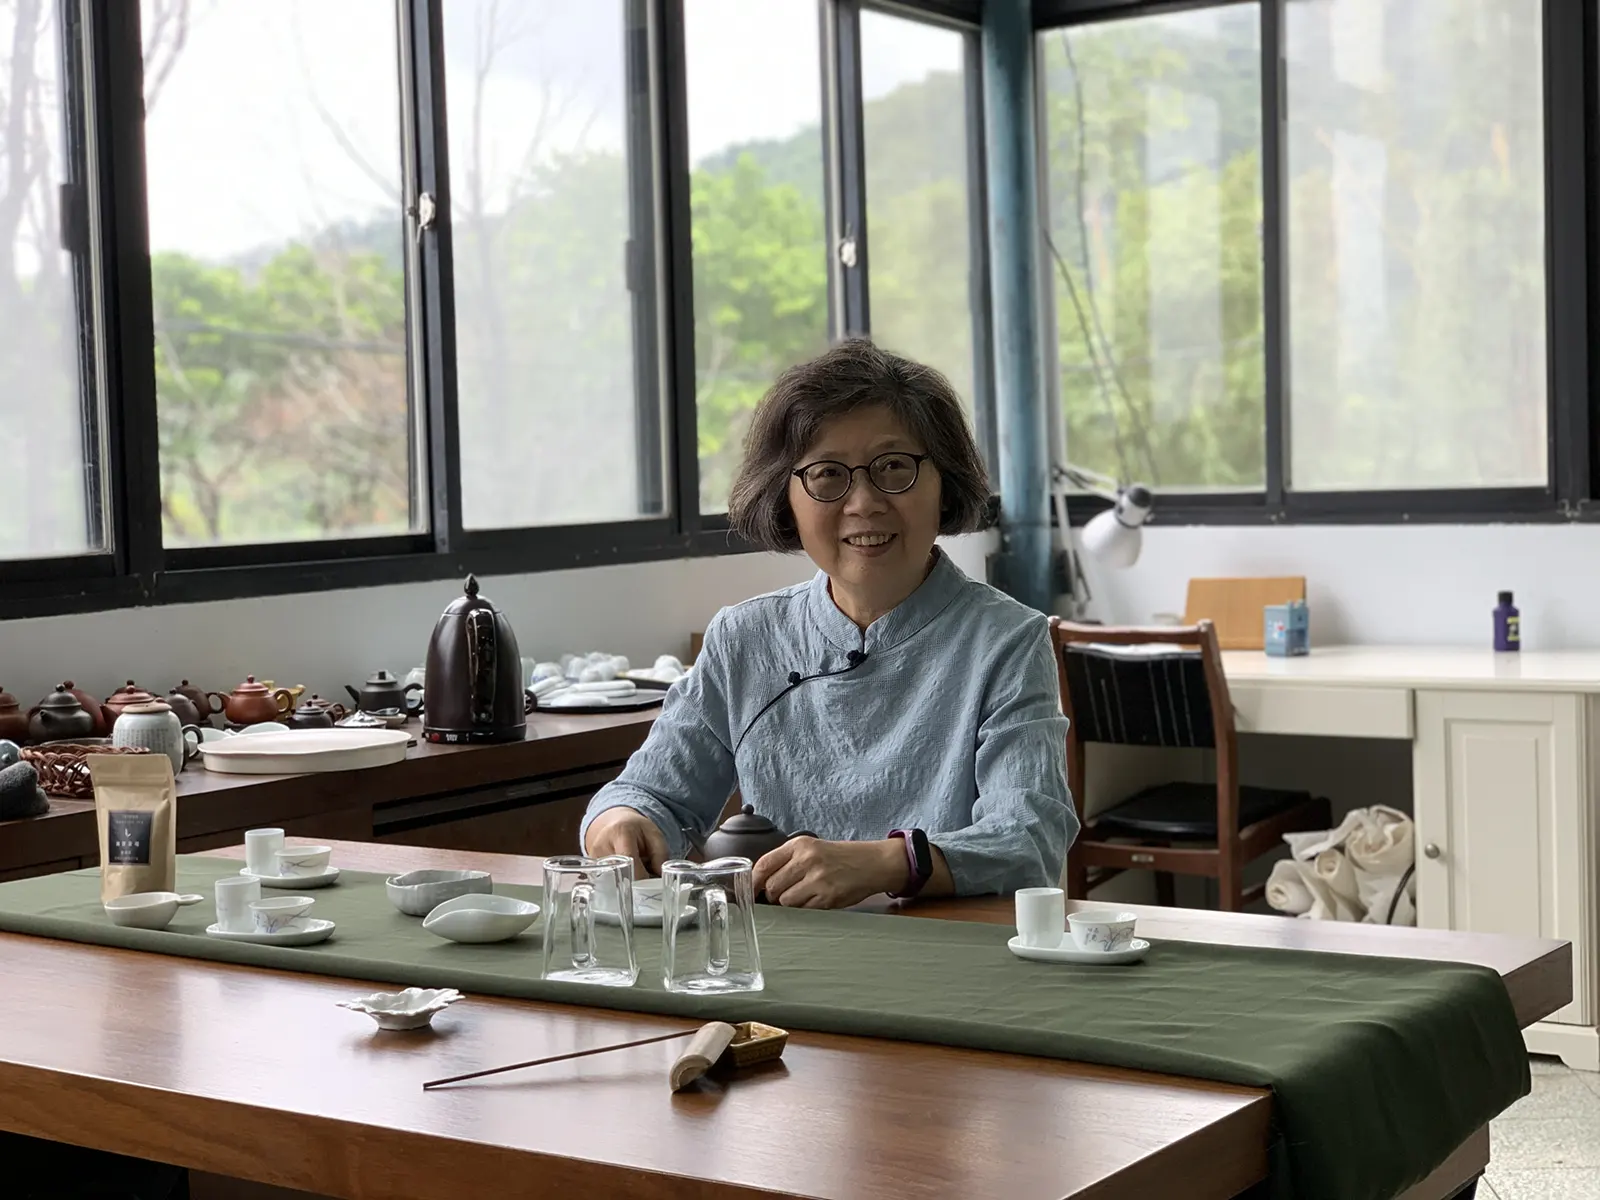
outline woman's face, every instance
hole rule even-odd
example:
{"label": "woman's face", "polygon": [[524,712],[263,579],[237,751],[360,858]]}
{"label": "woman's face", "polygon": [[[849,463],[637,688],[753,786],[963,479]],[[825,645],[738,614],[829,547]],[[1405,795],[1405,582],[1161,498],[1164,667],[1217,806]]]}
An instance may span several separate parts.
{"label": "woman's face", "polygon": [[[890,603],[898,603],[921,583],[940,524],[941,488],[939,473],[931,460],[923,460],[910,490],[888,495],[870,482],[866,469],[852,473],[849,491],[839,500],[824,503],[811,497],[798,477],[790,476],[789,497],[802,546],[810,558],[835,582],[855,591],[891,597]],[[798,468],[831,459],[850,467],[864,467],[888,452],[919,456],[927,451],[885,407],[874,405],[826,421],[813,445],[794,467]]]}

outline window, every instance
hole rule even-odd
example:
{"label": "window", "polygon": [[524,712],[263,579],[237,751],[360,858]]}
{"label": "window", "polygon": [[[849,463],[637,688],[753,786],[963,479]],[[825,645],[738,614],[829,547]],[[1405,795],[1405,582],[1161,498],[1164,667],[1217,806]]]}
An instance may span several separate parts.
{"label": "window", "polygon": [[396,13],[393,0],[276,0],[271,4],[219,4],[194,17],[184,5],[142,0],[148,189],[163,528],[167,547],[405,534],[419,523],[414,496],[415,439],[408,389]]}
{"label": "window", "polygon": [[702,512],[725,512],[729,486],[742,457],[741,444],[749,415],[781,369],[820,353],[828,344],[827,268],[825,238],[818,9],[815,0],[685,0],[694,300],[696,402]]}
{"label": "window", "polygon": [[661,400],[654,351],[654,250],[645,5],[623,0],[477,0],[443,6],[452,204],[455,328],[463,519],[467,528],[500,528],[623,520],[666,513]]}
{"label": "window", "polygon": [[871,11],[861,13],[861,58],[868,217],[871,326],[875,342],[942,370],[951,380],[973,414],[973,313],[969,286],[971,278],[967,92],[964,64],[967,37],[962,32]]}
{"label": "window", "polygon": [[[94,318],[95,198],[85,179],[84,129],[76,85],[62,74],[66,62],[81,72],[82,47],[75,3],[0,4],[0,93],[9,116],[0,129],[0,241],[9,251],[0,279],[0,425],[9,511],[0,525],[0,559],[51,558],[109,548],[103,524],[101,469],[105,456]],[[80,330],[91,331],[80,346]]]}
{"label": "window", "polygon": [[1045,99],[1048,250],[1058,328],[1057,366],[1068,458],[1079,466],[1169,491],[1252,491],[1265,484],[1265,372],[1263,314],[1260,17],[1255,4],[1136,17],[1050,31],[1039,38]]}
{"label": "window", "polygon": [[1523,0],[1289,0],[1286,19],[1288,140],[1290,481],[1297,490],[1323,490],[1543,486],[1548,476],[1543,81],[1540,5]]}

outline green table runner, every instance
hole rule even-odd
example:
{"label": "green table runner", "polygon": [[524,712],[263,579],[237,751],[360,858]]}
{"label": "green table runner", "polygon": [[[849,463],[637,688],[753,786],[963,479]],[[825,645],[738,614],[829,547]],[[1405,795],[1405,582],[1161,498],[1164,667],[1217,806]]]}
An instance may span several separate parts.
{"label": "green table runner", "polygon": [[[1006,950],[1010,927],[876,915],[763,908],[757,926],[767,990],[735,997],[697,997],[666,992],[660,984],[660,933],[637,930],[640,982],[629,989],[542,982],[536,928],[514,942],[475,946],[443,942],[388,905],[381,876],[345,870],[338,885],[317,892],[312,915],[338,922],[333,939],[312,948],[272,947],[207,938],[202,931],[215,917],[210,901],[181,910],[165,932],[114,927],[101,910],[97,869],[0,884],[0,930],[258,966],[701,1019],[755,1019],[794,1029],[871,1036],[1065,1059],[1271,1088],[1276,1092],[1276,1134],[1267,1193],[1274,1197],[1388,1200],[1438,1166],[1470,1134],[1530,1090],[1528,1061],[1505,985],[1492,970],[1470,965],[1161,941],[1134,967],[1088,967],[1024,962]],[[178,860],[178,890],[210,893],[215,879],[240,869],[235,861],[186,855]],[[538,899],[537,889],[496,884],[500,893]]]}

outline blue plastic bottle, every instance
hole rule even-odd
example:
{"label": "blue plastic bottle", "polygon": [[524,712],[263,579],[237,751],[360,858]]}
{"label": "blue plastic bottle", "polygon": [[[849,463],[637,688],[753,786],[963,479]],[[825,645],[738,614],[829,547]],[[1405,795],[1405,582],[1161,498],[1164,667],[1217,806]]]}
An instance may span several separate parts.
{"label": "blue plastic bottle", "polygon": [[1509,591],[1501,591],[1498,595],[1498,605],[1494,611],[1494,650],[1502,652],[1520,650],[1520,612],[1513,604],[1513,593]]}

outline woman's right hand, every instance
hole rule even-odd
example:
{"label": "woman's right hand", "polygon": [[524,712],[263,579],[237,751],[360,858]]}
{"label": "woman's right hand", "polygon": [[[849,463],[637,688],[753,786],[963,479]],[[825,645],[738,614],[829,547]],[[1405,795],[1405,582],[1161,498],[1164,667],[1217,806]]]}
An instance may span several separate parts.
{"label": "woman's right hand", "polygon": [[585,852],[591,856],[621,855],[633,859],[635,879],[660,876],[662,864],[669,858],[666,838],[654,821],[638,810],[619,805],[605,811],[595,818],[588,828],[585,841]]}

